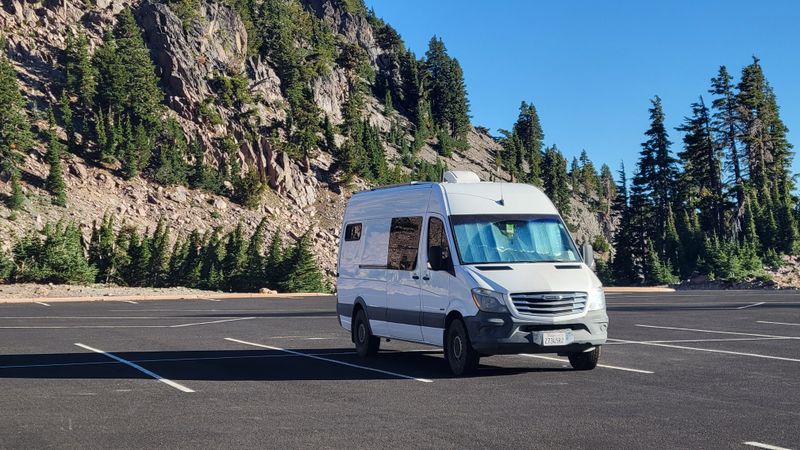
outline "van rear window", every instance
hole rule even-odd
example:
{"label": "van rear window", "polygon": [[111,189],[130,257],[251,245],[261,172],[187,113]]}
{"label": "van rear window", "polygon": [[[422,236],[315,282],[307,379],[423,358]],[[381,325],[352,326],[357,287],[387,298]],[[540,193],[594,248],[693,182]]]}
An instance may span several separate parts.
{"label": "van rear window", "polygon": [[347,224],[345,232],[345,241],[356,241],[360,240],[362,231],[362,223],[355,223],[353,224]]}
{"label": "van rear window", "polygon": [[416,267],[421,229],[422,217],[401,217],[392,219],[390,231],[387,264],[388,269],[396,270],[413,271]]}

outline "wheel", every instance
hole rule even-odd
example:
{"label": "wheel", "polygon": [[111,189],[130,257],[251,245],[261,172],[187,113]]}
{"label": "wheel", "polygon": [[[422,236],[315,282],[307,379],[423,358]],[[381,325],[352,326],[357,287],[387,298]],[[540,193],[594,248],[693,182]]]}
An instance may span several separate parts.
{"label": "wheel", "polygon": [[454,320],[448,327],[445,333],[445,355],[452,373],[457,376],[461,376],[466,375],[476,370],[479,364],[480,354],[472,348],[464,323],[460,320]]}
{"label": "wheel", "polygon": [[601,347],[597,346],[592,351],[570,354],[568,357],[572,367],[577,370],[593,370],[597,365],[601,352]]}
{"label": "wheel", "polygon": [[372,335],[366,315],[363,310],[359,310],[355,317],[353,325],[353,339],[357,352],[360,357],[364,357],[373,356],[378,353],[381,339]]}

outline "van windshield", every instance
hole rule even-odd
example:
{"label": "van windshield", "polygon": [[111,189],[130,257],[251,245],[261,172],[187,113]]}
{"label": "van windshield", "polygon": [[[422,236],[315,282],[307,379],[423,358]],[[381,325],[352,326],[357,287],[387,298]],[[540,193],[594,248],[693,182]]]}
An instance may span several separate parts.
{"label": "van windshield", "polygon": [[451,216],[456,243],[462,264],[545,262],[577,262],[581,260],[573,242],[559,217],[554,215],[465,215],[463,216]]}

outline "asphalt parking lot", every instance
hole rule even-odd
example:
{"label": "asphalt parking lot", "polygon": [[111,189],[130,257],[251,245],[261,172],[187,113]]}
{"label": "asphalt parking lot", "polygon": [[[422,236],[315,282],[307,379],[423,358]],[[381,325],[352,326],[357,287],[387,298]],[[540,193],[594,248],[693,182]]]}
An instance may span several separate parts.
{"label": "asphalt parking lot", "polygon": [[509,448],[793,448],[800,446],[800,292],[709,292],[647,294],[609,294],[610,338],[597,369],[589,372],[573,371],[563,358],[516,355],[484,358],[476,376],[452,379],[440,351],[420,345],[398,342],[382,343],[382,351],[375,359],[358,359],[346,332],[338,327],[333,297],[74,303],[0,304],[0,448]]}

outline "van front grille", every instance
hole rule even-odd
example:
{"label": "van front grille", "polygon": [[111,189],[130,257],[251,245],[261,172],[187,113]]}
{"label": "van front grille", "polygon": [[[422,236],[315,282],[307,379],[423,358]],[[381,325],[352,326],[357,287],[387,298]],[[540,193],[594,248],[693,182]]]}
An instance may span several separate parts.
{"label": "van front grille", "polygon": [[521,314],[553,317],[583,312],[585,308],[588,295],[584,292],[547,292],[545,293],[515,293],[511,294],[512,301],[518,312]]}

